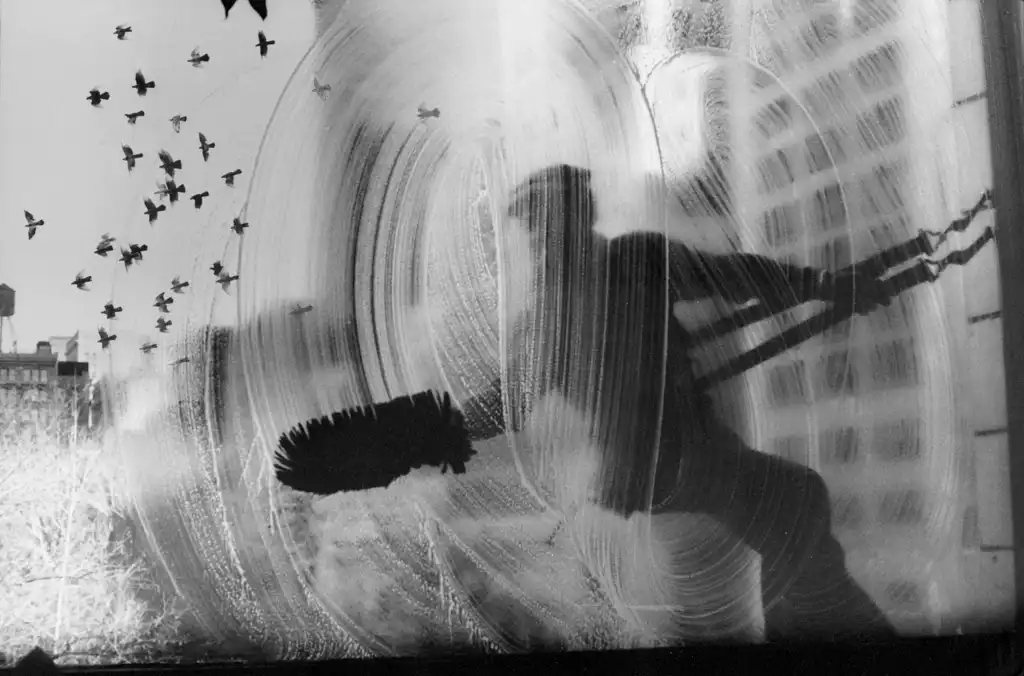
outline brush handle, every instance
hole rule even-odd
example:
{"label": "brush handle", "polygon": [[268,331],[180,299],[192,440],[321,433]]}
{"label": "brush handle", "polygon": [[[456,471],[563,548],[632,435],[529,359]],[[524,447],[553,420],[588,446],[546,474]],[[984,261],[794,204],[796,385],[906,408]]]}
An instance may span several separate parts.
{"label": "brush handle", "polygon": [[[852,303],[844,302],[817,314],[725,364],[698,379],[695,383],[696,392],[701,392],[744,372],[808,340],[849,319],[856,313]],[[934,281],[935,277],[924,261],[919,261],[917,264],[883,281],[890,295],[895,296],[921,283]]]}
{"label": "brush handle", "polygon": [[[887,271],[921,255],[930,255],[935,251],[926,232],[921,232],[918,236],[908,241],[877,253],[869,258],[850,266],[845,267],[834,273],[837,277],[846,274],[851,274],[855,271],[876,278],[885,275]],[[766,319],[801,304],[798,298],[794,298],[773,308],[763,303],[739,310],[692,333],[694,345],[698,345]]]}

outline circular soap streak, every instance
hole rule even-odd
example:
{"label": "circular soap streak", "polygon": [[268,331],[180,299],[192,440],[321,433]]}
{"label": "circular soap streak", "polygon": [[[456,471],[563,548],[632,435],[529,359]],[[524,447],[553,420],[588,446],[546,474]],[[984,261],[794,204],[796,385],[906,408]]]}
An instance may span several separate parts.
{"label": "circular soap streak", "polygon": [[[452,0],[420,3],[367,1],[347,3],[337,21],[299,67],[278,106],[259,155],[246,213],[255,226],[241,244],[240,274],[250,282],[238,295],[242,365],[262,453],[271,454],[274,440],[298,420],[431,387],[446,389],[461,401],[491,381],[511,347],[510,327],[532,303],[533,253],[521,226],[504,216],[506,195],[533,172],[558,162],[587,167],[602,207],[598,229],[611,235],[625,223],[643,223],[648,230],[664,230],[661,160],[653,122],[635,75],[606,31],[583,7],[569,2]],[[496,556],[497,539],[465,533],[467,519],[501,519],[495,508],[530,518],[582,496],[563,495],[573,454],[587,451],[563,448],[575,418],[552,420],[526,444],[513,438],[510,449],[471,465],[507,478],[514,494],[500,504],[481,502],[469,508],[452,499],[429,500],[429,510],[449,535],[436,541],[451,574],[445,589],[468,589],[465,569],[450,565],[455,560],[478,561],[498,586],[513,589],[524,614],[549,627],[561,626],[561,641],[581,646],[587,641],[572,603],[551,611],[552,589],[533,590],[520,578],[523,565],[538,560],[535,546],[519,542],[513,555]],[[353,636],[371,652],[402,650],[402,641],[338,604],[327,603]],[[309,385],[309,374],[345,362],[361,374],[360,385],[328,392]],[[479,608],[471,624],[480,643],[506,649],[526,647]],[[579,553],[592,566],[601,566],[617,535],[599,524],[588,528]],[[397,536],[384,545],[387,561],[422,571],[406,540]],[[309,298],[315,308],[300,330],[283,308],[295,298]],[[348,325],[356,326],[357,350],[329,344]],[[451,593],[447,604],[471,619],[469,596]],[[326,102],[309,91],[313,77],[332,88]],[[611,587],[604,592],[615,596],[617,583],[609,573],[594,572]],[[439,110],[439,117],[418,118],[417,107]],[[419,596],[419,584],[404,588],[403,595]]]}

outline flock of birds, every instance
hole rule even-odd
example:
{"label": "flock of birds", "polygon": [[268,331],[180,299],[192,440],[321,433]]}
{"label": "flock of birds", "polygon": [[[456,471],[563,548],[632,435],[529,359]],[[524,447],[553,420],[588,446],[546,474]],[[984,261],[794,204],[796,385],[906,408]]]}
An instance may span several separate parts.
{"label": "flock of birds", "polygon": [[[183,168],[182,160],[176,159],[166,150],[158,151],[159,166],[166,175],[165,181],[158,183],[157,194],[161,201],[167,198],[173,207],[186,192],[186,186],[177,182],[176,172]],[[173,321],[161,315],[170,313],[170,307],[174,302],[173,294],[183,294],[191,283],[176,275],[171,282],[169,292],[159,292],[153,306],[161,311],[154,328],[166,334]],[[128,271],[133,264],[142,261],[148,245],[128,243],[127,247],[121,247],[120,260]],[[227,273],[221,261],[215,261],[210,268],[220,285],[227,292],[231,283],[239,280],[239,275]],[[140,70],[135,75],[133,87],[139,97],[143,97],[157,85]],[[145,215],[151,225],[156,222],[160,213],[168,210],[166,205],[157,203],[151,198],[144,198]],[[123,159],[129,172],[133,171],[144,154],[122,143]],[[115,238],[105,232],[93,253],[105,259],[114,250]],[[93,87],[86,98],[92,106],[98,108],[112,97],[109,92]],[[35,217],[32,212],[24,210],[29,241],[33,239],[45,221]],[[204,162],[209,161],[210,151],[217,147],[204,133],[198,132],[199,150]],[[197,69],[211,60],[209,54],[202,53],[197,46],[186,61]],[[263,31],[259,31],[257,45],[262,59],[267,56],[269,48],[277,42],[268,39]],[[78,273],[71,284],[80,290],[87,290],[92,277],[83,270]],[[100,313],[109,320],[115,320],[123,308],[109,301]],[[105,350],[118,336],[98,327],[99,343]],[[235,216],[230,229],[241,237],[250,225],[239,216]],[[237,168],[220,176],[227,187],[234,187],[236,177],[244,172]],[[204,190],[190,196],[196,210],[201,209],[210,191]],[[175,133],[180,133],[182,124],[188,121],[187,115],[177,114],[169,119]],[[122,42],[133,30],[130,25],[122,24],[115,28],[113,34]],[[129,125],[135,125],[145,114],[144,109],[124,114]],[[147,355],[158,346],[147,338],[139,349]],[[329,86],[321,87],[318,82],[314,91],[322,97],[330,90]],[[293,313],[307,312],[313,308],[309,306],[296,308]],[[188,362],[186,357],[178,360],[175,364]]]}
{"label": "flock of birds", "polygon": [[[158,183],[156,194],[161,202],[166,198],[173,207],[188,190],[183,183],[178,183],[176,174],[183,166],[181,159],[175,159],[167,150],[161,149],[157,154],[160,167],[166,175],[165,180]],[[174,303],[174,296],[160,291],[153,305],[161,311],[154,328],[165,334],[173,321],[161,315],[170,313],[169,306]],[[128,243],[127,247],[120,247],[120,260],[128,271],[132,265],[142,261],[148,245]],[[229,274],[218,259],[209,268],[226,293],[232,283],[239,279],[239,274]],[[133,88],[139,97],[143,97],[157,85],[140,70],[135,73]],[[168,207],[147,197],[143,201],[148,222],[153,225]],[[132,172],[145,155],[126,144],[121,145],[128,172]],[[105,232],[94,251],[95,255],[105,258],[114,250],[115,238]],[[112,97],[109,92],[93,87],[86,98],[93,107],[99,108]],[[205,163],[209,160],[211,150],[217,147],[204,133],[198,132],[198,149]],[[29,241],[46,222],[35,217],[32,212],[24,210]],[[210,55],[195,47],[186,61],[196,69],[210,61]],[[256,46],[262,59],[268,55],[269,47],[276,44],[276,40],[269,40],[261,29]],[[314,76],[312,91],[324,101],[330,93],[331,85],[321,83]],[[71,284],[80,290],[87,291],[92,278],[83,271],[78,273]],[[206,189],[188,196],[196,210],[200,210],[210,194]],[[171,282],[169,294],[182,294],[190,284],[176,275]],[[106,304],[101,312],[108,320],[114,320],[123,309],[111,301]],[[98,327],[99,343],[106,350],[118,336]],[[417,112],[420,121],[441,116],[438,108],[428,109],[420,105]],[[187,115],[177,114],[168,119],[175,133],[180,133],[182,124],[188,121]],[[220,176],[228,188],[234,187],[236,177],[244,172],[237,168]],[[250,224],[235,216],[230,229],[241,237]],[[121,42],[133,31],[131,25],[123,24],[115,28],[113,33]],[[129,125],[135,125],[140,118],[145,117],[145,110],[124,113]],[[289,314],[300,315],[312,311],[312,306],[298,304]],[[158,346],[147,338],[139,349],[147,355]],[[187,362],[189,358],[183,357],[174,364]]]}

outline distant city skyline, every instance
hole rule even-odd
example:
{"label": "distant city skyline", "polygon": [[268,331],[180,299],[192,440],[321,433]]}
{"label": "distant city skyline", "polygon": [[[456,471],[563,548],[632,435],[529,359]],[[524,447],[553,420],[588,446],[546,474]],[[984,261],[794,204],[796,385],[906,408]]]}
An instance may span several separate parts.
{"label": "distant city skyline", "polygon": [[[243,208],[260,139],[279,95],[314,37],[314,11],[311,3],[274,3],[266,23],[243,3],[225,21],[223,7],[215,0],[106,0],[100,4],[69,0],[5,3],[0,8],[0,143],[0,280],[17,291],[15,316],[4,325],[2,350],[33,352],[37,342],[80,332],[80,358],[93,360],[98,371],[124,372],[143,362],[139,344],[147,337],[169,348],[180,325],[210,320],[190,305],[191,295],[176,296],[171,334],[156,331],[153,298],[178,274],[184,279],[207,274],[211,261],[222,257],[229,271],[235,264],[229,223]],[[199,212],[186,197],[162,212],[152,226],[146,221],[144,198],[159,202],[156,182],[164,178],[156,153],[163,148],[184,163],[177,177],[190,194],[209,190],[210,196]],[[147,244],[150,250],[128,272],[117,259],[120,245]],[[92,253],[103,232],[118,239],[106,260]],[[143,97],[130,88],[139,69],[157,85]],[[100,325],[119,336],[108,352],[99,350],[96,333]],[[144,155],[129,174],[122,156],[121,143]],[[45,221],[31,241],[27,239],[24,210]],[[260,59],[256,36],[261,29],[275,42],[265,59]],[[99,312],[109,299],[125,309],[116,321],[109,321]],[[198,148],[199,130],[217,145],[205,163]],[[80,270],[93,277],[89,292],[77,290],[71,283]],[[96,109],[85,98],[94,86],[111,95]],[[195,46],[212,57],[197,69],[187,61]],[[219,175],[242,168],[234,189],[225,186]],[[189,117],[176,134],[168,118],[177,113]],[[119,23],[133,26],[123,42],[113,34]],[[128,124],[125,113],[146,110],[134,126]]]}

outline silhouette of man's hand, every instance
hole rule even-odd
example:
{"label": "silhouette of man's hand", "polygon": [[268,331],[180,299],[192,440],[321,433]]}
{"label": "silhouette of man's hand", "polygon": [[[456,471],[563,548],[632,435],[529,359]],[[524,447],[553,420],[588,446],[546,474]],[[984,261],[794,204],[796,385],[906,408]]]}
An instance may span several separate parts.
{"label": "silhouette of man's hand", "polygon": [[868,314],[881,306],[886,308],[891,302],[891,296],[885,282],[855,269],[854,271],[835,274],[827,271],[823,272],[821,283],[818,290],[818,299],[837,305],[847,306],[852,304],[854,312],[858,314]]}

